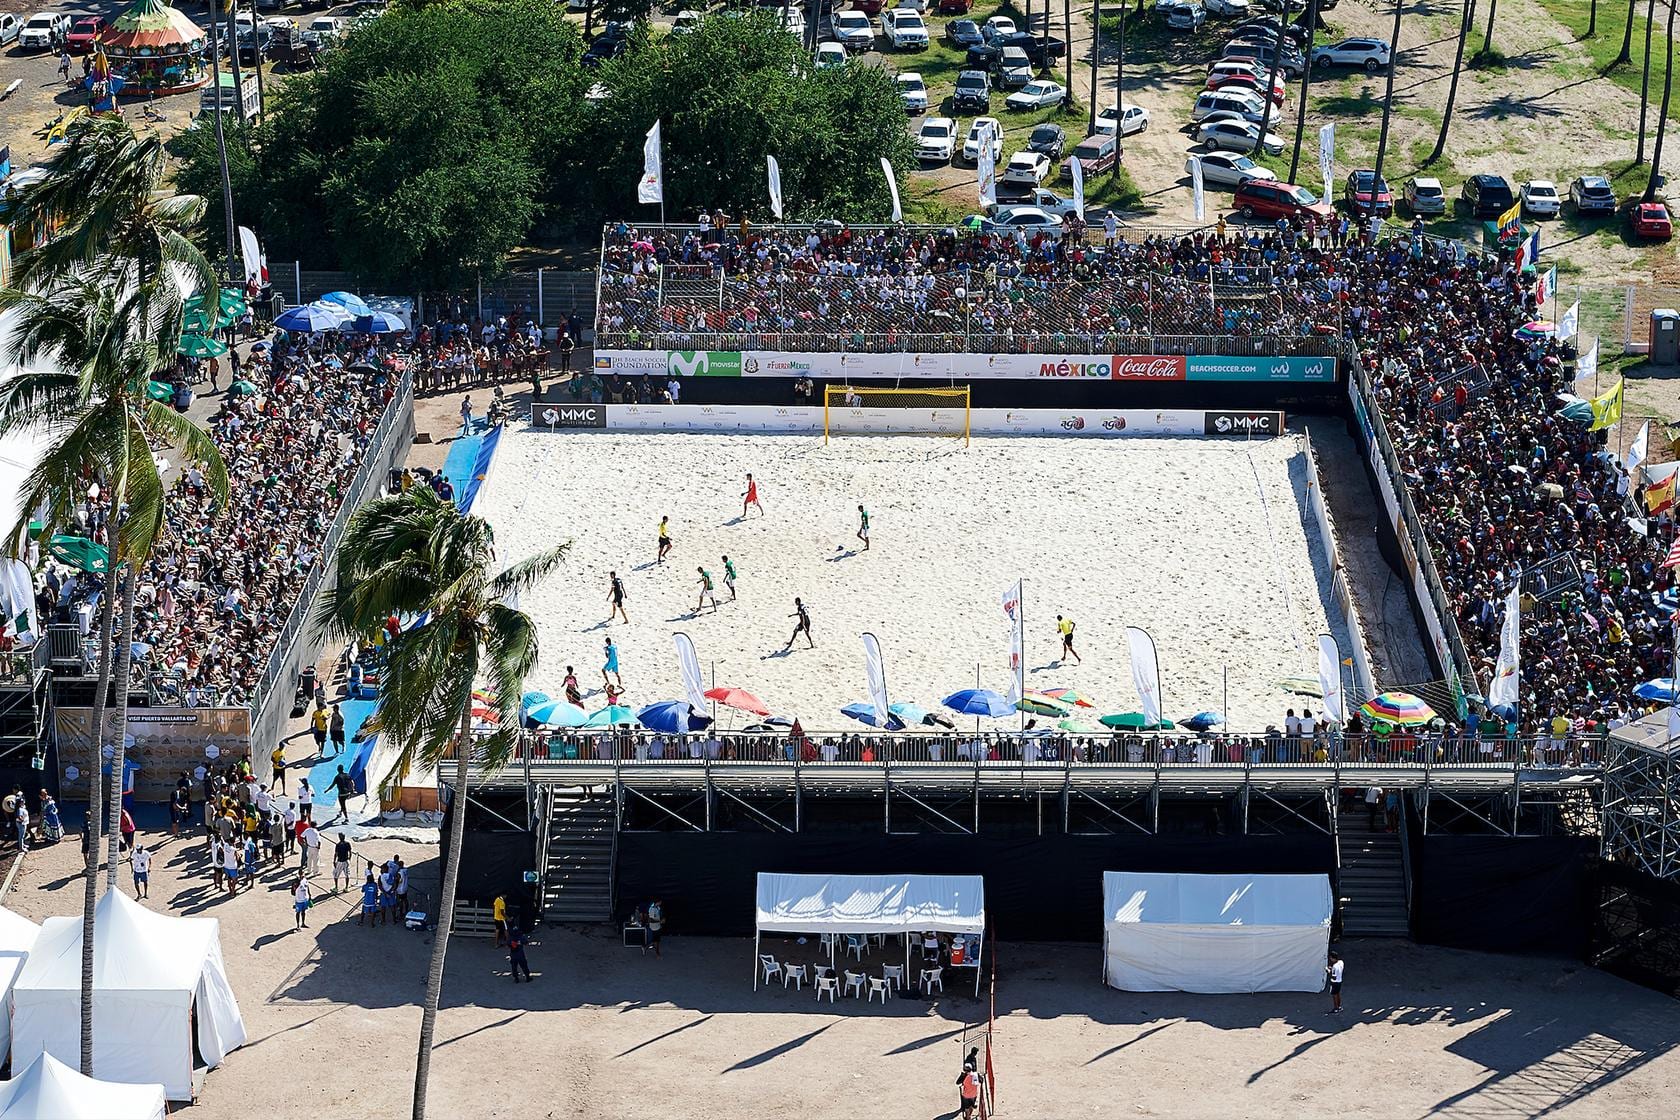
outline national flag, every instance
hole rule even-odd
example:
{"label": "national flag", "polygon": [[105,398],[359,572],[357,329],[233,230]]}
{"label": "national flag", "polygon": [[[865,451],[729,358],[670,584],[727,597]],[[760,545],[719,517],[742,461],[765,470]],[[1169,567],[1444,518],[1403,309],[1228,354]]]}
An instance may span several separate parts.
{"label": "national flag", "polygon": [[[1526,267],[1537,264],[1540,251],[1540,229],[1536,227],[1528,239],[1517,247],[1514,263],[1519,272]],[[1501,230],[1502,240],[1505,232]]]}
{"label": "national flag", "polygon": [[[1594,419],[1588,431],[1607,429],[1619,422],[1623,409],[1623,379],[1618,378],[1614,386],[1603,394],[1590,400]],[[1596,360],[1596,345],[1593,353]]]}
{"label": "national flag", "polygon": [[1680,534],[1677,534],[1675,539],[1661,567],[1666,568],[1674,567],[1680,564]]}
{"label": "national flag", "polygon": [[1645,489],[1644,498],[1648,512],[1653,517],[1661,514],[1674,504],[1677,473],[1671,473],[1662,480]]}
{"label": "national flag", "polygon": [[1521,203],[1519,200],[1497,218],[1497,224],[1498,238],[1503,241],[1508,237],[1520,232],[1521,224]]}
{"label": "national flag", "polygon": [[1556,291],[1557,269],[1555,265],[1542,274],[1537,283],[1536,294],[1537,306],[1542,307],[1551,300]]}
{"label": "national flag", "polygon": [[1597,371],[1597,343],[1592,347],[1580,353],[1577,358],[1575,379],[1577,384],[1589,379],[1595,379]]}

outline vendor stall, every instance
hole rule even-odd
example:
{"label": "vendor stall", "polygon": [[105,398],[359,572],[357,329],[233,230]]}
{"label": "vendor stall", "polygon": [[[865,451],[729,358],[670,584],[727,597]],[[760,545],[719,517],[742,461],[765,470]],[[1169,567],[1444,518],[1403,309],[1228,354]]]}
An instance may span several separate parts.
{"label": "vendor stall", "polygon": [[139,0],[99,35],[100,63],[108,62],[111,73],[125,81],[124,93],[129,96],[174,93],[197,88],[209,81],[210,67],[207,52],[207,33],[186,15],[161,0]]}
{"label": "vendor stall", "polygon": [[1207,993],[1322,990],[1325,979],[1333,898],[1327,874],[1199,875],[1195,874],[1104,872],[1104,980],[1108,985],[1128,991],[1181,991]]}
{"label": "vendor stall", "polygon": [[764,932],[829,935],[831,960],[838,937],[846,935],[901,934],[906,936],[906,972],[909,967],[911,935],[927,932],[961,935],[961,953],[954,952],[951,966],[975,969],[975,990],[978,995],[985,923],[983,878],[977,876],[784,874],[760,872],[757,877],[754,987],[758,985],[757,959]]}

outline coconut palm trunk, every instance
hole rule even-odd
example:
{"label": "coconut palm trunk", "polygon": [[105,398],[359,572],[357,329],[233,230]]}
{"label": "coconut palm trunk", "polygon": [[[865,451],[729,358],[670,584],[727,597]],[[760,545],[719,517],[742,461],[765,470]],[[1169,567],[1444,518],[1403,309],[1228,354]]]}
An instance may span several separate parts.
{"label": "coconut palm trunk", "polygon": [[1670,108],[1674,46],[1673,42],[1676,2],[1671,0],[1666,23],[1664,84],[1652,157],[1652,168],[1643,197],[1644,201],[1649,202],[1654,200],[1659,180],[1663,149]]}
{"label": "coconut palm trunk", "polygon": [[102,799],[102,780],[101,763],[104,719],[112,674],[111,660],[115,604],[114,583],[115,574],[108,567],[105,591],[101,596],[99,619],[100,652],[92,719],[91,749],[87,760],[88,806],[84,827],[87,833],[82,924],[80,1027],[80,1072],[85,1076],[93,1077],[93,1026],[95,915],[98,896],[97,884],[100,849],[99,843]]}
{"label": "coconut palm trunk", "polygon": [[[1070,100],[1072,96],[1073,80],[1073,49],[1071,29],[1071,0],[1063,0],[1065,59],[1065,83]],[[1045,53],[1046,72],[1053,72],[1053,61],[1047,49]]]}
{"label": "coconut palm trunk", "polygon": [[1285,29],[1288,24],[1286,11],[1279,14],[1279,20],[1274,41],[1274,57],[1268,71],[1266,86],[1260,95],[1263,105],[1262,118],[1259,124],[1257,137],[1251,153],[1255,155],[1262,154],[1266,137],[1270,134],[1270,124],[1274,111],[1273,91],[1277,84],[1282,55],[1284,49]]}
{"label": "coconut palm trunk", "polygon": [[1623,40],[1619,53],[1611,64],[1611,68],[1631,62],[1631,48],[1633,25],[1636,13],[1637,0],[1629,0]]}
{"label": "coconut palm trunk", "polygon": [[1491,50],[1491,39],[1496,17],[1498,0],[1491,0],[1490,5],[1487,24],[1485,29],[1483,42],[1476,55],[1478,59],[1486,55]]}
{"label": "coconut palm trunk", "polygon": [[1307,15],[1308,37],[1305,54],[1306,58],[1298,104],[1296,136],[1294,144],[1288,181],[1294,183],[1296,179],[1304,135],[1306,111],[1312,75],[1313,56],[1318,20],[1318,0],[1309,0]]}
{"label": "coconut palm trunk", "polygon": [[[1100,0],[1093,0],[1092,15],[1092,22],[1093,35],[1090,62],[1090,81],[1091,91],[1088,112],[1088,133],[1094,133],[1096,129],[1099,81],[1100,29]],[[1120,130],[1117,117],[1116,130],[1117,137]]]}
{"label": "coconut palm trunk", "polygon": [[454,914],[468,800],[467,795],[472,748],[471,719],[470,712],[463,714],[456,746],[455,793],[451,814],[450,842],[442,878],[438,929],[434,941],[422,1014],[412,1111],[413,1120],[425,1120],[431,1055],[444,975],[445,957]]}
{"label": "coconut palm trunk", "polygon": [[116,639],[115,693],[117,712],[117,721],[113,738],[112,781],[107,830],[106,890],[115,889],[119,880],[121,825],[125,779],[127,724],[127,701],[132,662],[135,598],[138,575],[133,564],[124,564],[121,581],[123,603],[120,627]]}
{"label": "coconut palm trunk", "polygon": [[1638,126],[1636,164],[1643,164],[1645,157],[1646,125],[1651,64],[1651,43],[1654,24],[1654,10],[1655,0],[1647,0],[1646,26],[1645,30],[1640,99],[1639,122]]}
{"label": "coconut palm trunk", "polygon": [[1475,0],[1464,0],[1460,31],[1441,126],[1435,147],[1424,162],[1427,166],[1440,159],[1444,152],[1452,119],[1458,85],[1462,72],[1464,55],[1469,34],[1474,22]]}
{"label": "coconut palm trunk", "polygon": [[1385,93],[1379,140],[1375,159],[1371,201],[1373,212],[1376,208],[1379,188],[1381,184],[1392,111],[1394,78],[1398,65],[1398,44],[1404,0],[1394,0],[1394,14],[1390,42],[1390,59],[1385,86]]}

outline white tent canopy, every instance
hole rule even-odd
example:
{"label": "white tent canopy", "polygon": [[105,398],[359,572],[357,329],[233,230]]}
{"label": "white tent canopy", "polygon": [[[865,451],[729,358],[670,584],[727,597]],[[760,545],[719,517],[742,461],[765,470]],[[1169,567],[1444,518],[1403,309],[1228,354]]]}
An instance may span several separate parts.
{"label": "white tent canopy", "polygon": [[1132,991],[1181,991],[1211,993],[1320,990],[1324,985],[1333,901],[1328,875],[1318,874],[1224,875],[1104,872],[1104,979],[1109,986]]}
{"label": "white tent canopy", "polygon": [[[198,1053],[211,1068],[246,1040],[245,1029],[222,961],[217,920],[171,917],[153,912],[113,889],[97,903],[94,970],[95,1074],[103,1079],[138,1083],[161,1082],[170,1100],[191,1100],[195,1041],[188,1032],[195,1021]],[[45,1051],[66,1062],[80,1062],[81,918],[48,918],[13,990],[13,1066],[26,1065]]]}
{"label": "white tent canopy", "polygon": [[44,1052],[12,1080],[0,1082],[0,1120],[161,1120],[167,1115],[163,1085],[107,1082],[86,1077]]}
{"label": "white tent canopy", "polygon": [[10,1047],[11,1038],[10,1023],[10,1005],[12,988],[40,932],[40,926],[0,906],[0,1059],[4,1058]]}
{"label": "white tent canopy", "polygon": [[[983,935],[985,929],[984,888],[981,876],[937,875],[848,875],[759,873],[757,879],[755,957],[759,935],[766,932],[833,934],[909,934],[926,931]],[[977,992],[979,980],[979,956],[974,957]]]}

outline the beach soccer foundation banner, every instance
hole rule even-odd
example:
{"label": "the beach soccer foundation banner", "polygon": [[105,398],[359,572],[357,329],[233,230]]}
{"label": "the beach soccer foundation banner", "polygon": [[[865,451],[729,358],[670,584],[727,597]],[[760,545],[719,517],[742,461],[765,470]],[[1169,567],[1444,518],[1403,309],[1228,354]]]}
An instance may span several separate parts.
{"label": "the beach soccer foundation banner", "polygon": [[[1284,433],[1285,413],[1271,410],[1083,410],[962,408],[835,407],[828,410],[828,433],[955,435],[1055,435],[1092,437],[1171,436],[1210,436],[1234,438],[1270,438]],[[720,405],[593,405],[601,422],[586,426],[611,431],[736,432],[822,434],[826,426],[822,406]],[[584,426],[549,425],[540,414],[534,427],[559,433],[582,430]]]}
{"label": "the beach soccer foundation banner", "polygon": [[740,378],[887,378],[951,380],[1088,380],[1148,382],[1256,382],[1329,385],[1337,380],[1338,369],[1335,357],[1299,356],[1140,355],[1072,353],[1023,354],[941,353],[817,353],[786,351],[670,351],[604,349],[595,352],[594,367],[597,374]]}

